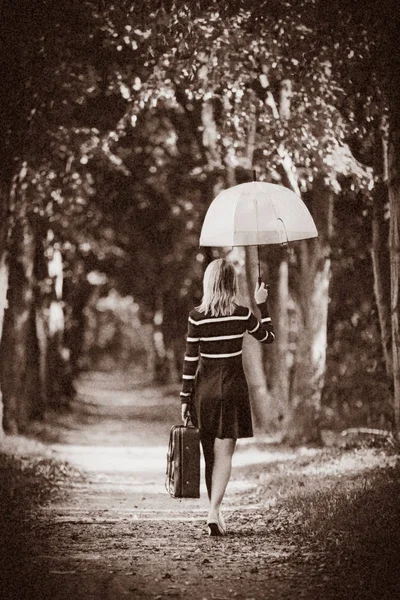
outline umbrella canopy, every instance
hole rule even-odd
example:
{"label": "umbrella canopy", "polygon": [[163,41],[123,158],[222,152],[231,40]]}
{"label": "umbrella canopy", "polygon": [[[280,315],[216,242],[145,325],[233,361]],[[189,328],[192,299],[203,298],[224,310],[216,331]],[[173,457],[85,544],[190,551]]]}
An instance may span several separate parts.
{"label": "umbrella canopy", "polygon": [[214,199],[209,208],[203,223],[200,239],[200,246],[222,247],[227,246],[243,246],[273,244],[280,244],[292,241],[317,237],[318,233],[314,222],[304,202],[292,191],[280,185],[262,182],[255,181],[237,185],[223,191]]}

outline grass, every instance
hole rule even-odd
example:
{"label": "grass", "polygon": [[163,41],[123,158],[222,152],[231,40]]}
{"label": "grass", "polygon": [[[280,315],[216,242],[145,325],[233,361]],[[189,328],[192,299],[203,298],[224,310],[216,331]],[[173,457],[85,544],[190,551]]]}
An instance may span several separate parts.
{"label": "grass", "polygon": [[35,509],[46,504],[54,498],[65,494],[65,484],[71,476],[82,477],[80,473],[64,462],[54,459],[45,446],[22,438],[7,438],[0,443],[0,559],[1,598],[5,600],[47,600],[42,587],[47,571],[35,559],[40,549],[43,554],[50,552],[45,548],[46,536],[42,535],[41,526],[35,516]]}
{"label": "grass", "polygon": [[84,476],[67,463],[54,458],[49,450],[42,444],[22,438],[6,438],[0,444],[0,505],[2,514],[6,513],[10,518],[12,514],[20,515],[26,514],[37,506],[42,505],[64,492],[65,488],[63,484],[71,477],[80,478]]}
{"label": "grass", "polygon": [[281,474],[274,481],[277,502],[268,512],[270,520],[270,531],[297,545],[299,560],[305,564],[318,558],[329,584],[324,592],[324,598],[347,598],[367,600],[393,600],[400,596],[400,457],[393,449],[354,448],[347,450],[330,450],[292,466],[292,473]]}

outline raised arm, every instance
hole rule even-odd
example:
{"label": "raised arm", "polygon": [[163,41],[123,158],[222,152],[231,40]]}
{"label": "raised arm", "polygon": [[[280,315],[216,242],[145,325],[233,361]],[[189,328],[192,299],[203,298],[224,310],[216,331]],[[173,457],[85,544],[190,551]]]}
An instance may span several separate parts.
{"label": "raised arm", "polygon": [[199,360],[199,346],[198,327],[189,316],[188,323],[188,331],[186,341],[186,349],[183,367],[182,384],[182,388],[180,394],[182,404],[187,403],[192,393]]}
{"label": "raised arm", "polygon": [[259,285],[257,284],[254,296],[261,314],[261,320],[259,321],[254,314],[250,311],[247,324],[247,329],[250,334],[261,343],[272,343],[275,339],[275,335],[273,331],[273,327],[267,304],[268,290],[263,282]]}
{"label": "raised arm", "polygon": [[261,315],[261,320],[259,321],[251,311],[247,323],[247,329],[250,334],[256,339],[260,342],[268,344],[273,342],[275,339],[275,335],[273,331],[273,327],[271,319],[268,308],[267,302],[266,301],[258,305]]}

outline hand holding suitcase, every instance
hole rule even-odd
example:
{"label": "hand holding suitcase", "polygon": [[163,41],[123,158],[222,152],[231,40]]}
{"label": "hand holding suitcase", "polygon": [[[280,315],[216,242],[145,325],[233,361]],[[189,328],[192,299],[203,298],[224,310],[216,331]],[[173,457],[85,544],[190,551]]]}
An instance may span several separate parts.
{"label": "hand holding suitcase", "polygon": [[170,495],[175,498],[200,498],[200,434],[199,429],[193,426],[190,422],[190,417],[188,417],[183,425],[173,426],[170,431],[169,444],[167,458],[166,481],[166,488]]}

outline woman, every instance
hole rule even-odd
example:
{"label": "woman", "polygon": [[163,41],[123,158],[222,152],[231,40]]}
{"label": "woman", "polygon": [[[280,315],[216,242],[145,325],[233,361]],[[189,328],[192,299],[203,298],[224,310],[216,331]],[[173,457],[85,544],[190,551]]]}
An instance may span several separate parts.
{"label": "woman", "polygon": [[216,259],[209,264],[204,274],[202,303],[189,314],[181,396],[183,421],[190,414],[195,425],[199,426],[205,462],[205,477],[210,506],[207,521],[209,535],[225,535],[226,529],[221,512],[221,505],[230,476],[233,452],[238,438],[253,437],[253,432],[247,383],[242,364],[242,343],[246,330],[261,343],[270,343],[274,341],[273,329],[266,302],[268,293],[263,282],[257,286],[254,297],[261,313],[260,322],[250,309],[237,303],[238,286],[236,273],[233,265],[223,259]]}

